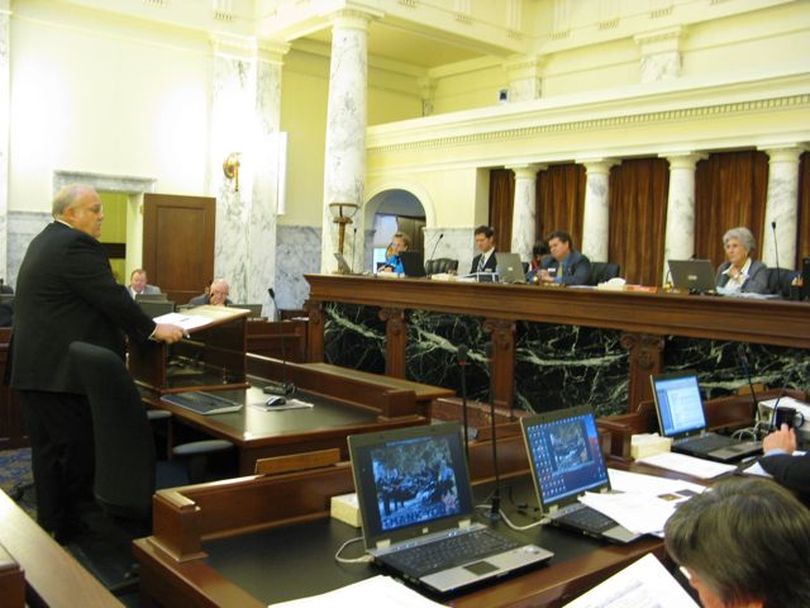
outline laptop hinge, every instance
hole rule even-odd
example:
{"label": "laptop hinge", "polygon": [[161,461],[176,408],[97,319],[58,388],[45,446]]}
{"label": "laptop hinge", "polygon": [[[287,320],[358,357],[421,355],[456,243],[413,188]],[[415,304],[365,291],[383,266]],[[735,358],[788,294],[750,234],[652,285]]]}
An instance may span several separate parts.
{"label": "laptop hinge", "polygon": [[472,523],[470,519],[463,519],[458,522],[458,528],[461,529],[465,529],[470,527]]}
{"label": "laptop hinge", "polygon": [[386,549],[390,547],[391,543],[392,542],[388,539],[385,540],[381,540],[376,543],[376,548],[379,549]]}

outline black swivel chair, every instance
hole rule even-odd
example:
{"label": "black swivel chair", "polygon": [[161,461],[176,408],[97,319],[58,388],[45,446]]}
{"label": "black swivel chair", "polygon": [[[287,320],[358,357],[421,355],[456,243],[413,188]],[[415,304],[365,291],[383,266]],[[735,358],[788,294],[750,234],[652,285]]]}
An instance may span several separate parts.
{"label": "black swivel chair", "polygon": [[620,275],[620,267],[617,263],[603,262],[591,262],[591,272],[589,284],[594,286],[607,281]]}
{"label": "black swivel chair", "polygon": [[783,298],[789,298],[791,294],[791,287],[792,281],[800,274],[796,271],[782,268],[772,268],[770,267],[766,269],[767,275],[767,283],[769,293],[777,295]]}
{"label": "black swivel chair", "polygon": [[[197,481],[189,476],[189,468],[195,466],[194,458],[204,459],[210,453],[231,448],[232,443],[222,440],[201,441],[174,447],[174,455],[188,456],[188,460],[177,458],[171,461],[157,461],[155,442],[147,413],[135,384],[122,359],[108,349],[77,341],[70,344],[69,351],[73,373],[78,377],[86,395],[91,409],[95,450],[95,467],[94,490],[96,501],[115,524],[115,539],[110,538],[110,543],[122,545],[127,565],[132,561],[128,543],[136,537],[147,535],[151,532],[151,519],[152,497],[156,489],[178,486]],[[124,576],[124,582],[107,585],[113,593],[122,594],[131,590],[139,581],[129,570]],[[109,522],[102,522],[102,527],[106,527]]]}
{"label": "black swivel chair", "polygon": [[425,274],[429,276],[429,275],[452,272],[456,272],[458,268],[458,260],[449,258],[436,258],[425,261]]}

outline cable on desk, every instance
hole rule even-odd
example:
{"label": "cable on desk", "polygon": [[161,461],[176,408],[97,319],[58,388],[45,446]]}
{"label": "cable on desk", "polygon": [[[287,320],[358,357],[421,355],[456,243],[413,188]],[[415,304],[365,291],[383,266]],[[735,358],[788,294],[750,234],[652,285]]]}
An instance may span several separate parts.
{"label": "cable on desk", "polygon": [[[504,509],[499,509],[499,514],[510,529],[517,531],[523,531],[531,529],[541,525],[547,524],[550,520],[543,518],[526,525],[520,526],[511,521],[503,510]],[[477,509],[490,509],[492,504],[481,504],[474,507]]]}
{"label": "cable on desk", "polygon": [[[735,439],[743,439],[758,440],[758,434],[762,432],[759,426],[760,422],[757,422],[757,426],[740,429],[732,433],[731,437]],[[766,430],[765,434],[768,432]]]}
{"label": "cable on desk", "polygon": [[370,563],[373,559],[371,555],[365,554],[356,558],[345,558],[340,556],[341,552],[349,545],[358,541],[362,541],[365,537],[359,536],[348,540],[341,545],[337,551],[334,557],[335,560],[340,563]]}

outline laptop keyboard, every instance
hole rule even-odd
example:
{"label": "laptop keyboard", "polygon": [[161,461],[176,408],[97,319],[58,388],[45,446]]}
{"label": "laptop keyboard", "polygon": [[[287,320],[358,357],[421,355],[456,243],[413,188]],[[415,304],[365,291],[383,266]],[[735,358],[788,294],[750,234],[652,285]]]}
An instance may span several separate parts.
{"label": "laptop keyboard", "polygon": [[581,507],[555,517],[555,521],[559,523],[564,523],[572,526],[595,534],[599,534],[617,525],[615,521],[596,510],[588,507]]}
{"label": "laptop keyboard", "polygon": [[385,555],[383,559],[388,564],[415,577],[420,577],[433,572],[468,563],[477,559],[506,551],[522,545],[504,537],[488,528],[472,531]]}
{"label": "laptop keyboard", "polygon": [[690,450],[707,453],[727,446],[734,441],[722,435],[704,435],[706,436],[688,439],[678,443],[681,446],[687,446]]}

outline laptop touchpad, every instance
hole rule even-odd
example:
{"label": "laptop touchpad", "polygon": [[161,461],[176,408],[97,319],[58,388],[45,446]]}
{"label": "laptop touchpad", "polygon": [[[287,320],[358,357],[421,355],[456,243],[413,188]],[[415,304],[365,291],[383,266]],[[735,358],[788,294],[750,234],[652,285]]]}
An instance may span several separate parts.
{"label": "laptop touchpad", "polygon": [[463,566],[463,568],[478,576],[484,575],[498,570],[498,567],[488,562],[484,561],[480,561],[469,565]]}

